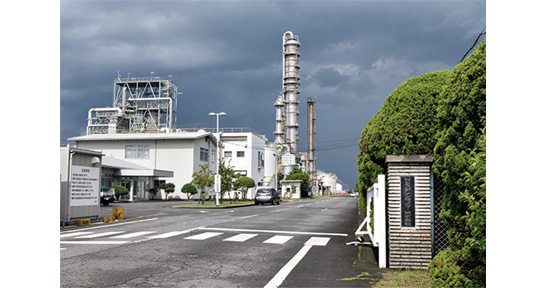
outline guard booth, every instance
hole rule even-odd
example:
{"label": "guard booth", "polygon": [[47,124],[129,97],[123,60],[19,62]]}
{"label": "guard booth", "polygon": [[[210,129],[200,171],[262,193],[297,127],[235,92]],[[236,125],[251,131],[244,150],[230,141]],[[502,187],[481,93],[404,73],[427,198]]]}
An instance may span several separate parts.
{"label": "guard booth", "polygon": [[60,219],[62,224],[74,223],[77,219],[86,219],[95,220],[99,218],[100,208],[100,197],[102,166],[101,167],[103,153],[95,151],[77,148],[68,145],[60,147]]}

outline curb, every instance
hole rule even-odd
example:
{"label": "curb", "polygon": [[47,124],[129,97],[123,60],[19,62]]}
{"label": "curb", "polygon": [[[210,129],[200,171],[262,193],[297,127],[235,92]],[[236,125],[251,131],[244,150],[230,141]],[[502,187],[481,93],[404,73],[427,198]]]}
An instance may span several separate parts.
{"label": "curb", "polygon": [[[248,204],[223,207],[210,206],[208,207],[182,207],[187,205],[182,205],[181,205],[178,207],[173,206],[169,206],[169,208],[178,209],[229,209],[245,207],[251,206],[255,206],[255,204],[254,203]],[[188,205],[192,205],[193,204],[188,204]]]}

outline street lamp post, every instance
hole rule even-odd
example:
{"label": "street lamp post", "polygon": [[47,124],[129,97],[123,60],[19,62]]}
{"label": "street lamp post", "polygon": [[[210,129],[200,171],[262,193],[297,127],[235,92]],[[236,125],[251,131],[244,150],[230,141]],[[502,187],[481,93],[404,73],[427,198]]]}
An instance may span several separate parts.
{"label": "street lamp post", "polygon": [[216,159],[217,164],[216,165],[215,186],[214,184],[216,196],[216,206],[219,206],[219,195],[221,188],[221,176],[219,175],[220,153],[220,143],[219,122],[219,116],[224,116],[228,114],[224,112],[217,113],[213,112],[211,112],[207,115],[212,116],[216,116],[217,120],[216,135],[217,140]]}

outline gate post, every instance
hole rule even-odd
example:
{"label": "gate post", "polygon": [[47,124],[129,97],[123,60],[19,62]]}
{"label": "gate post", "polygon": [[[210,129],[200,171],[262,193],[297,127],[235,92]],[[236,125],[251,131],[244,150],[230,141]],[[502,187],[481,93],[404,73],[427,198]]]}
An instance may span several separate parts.
{"label": "gate post", "polygon": [[386,244],[386,211],[385,207],[386,203],[385,184],[385,175],[380,174],[378,177],[377,189],[374,189],[375,197],[374,203],[378,203],[374,205],[374,222],[375,232],[377,236],[379,259],[379,268],[387,268],[386,253],[387,249]]}
{"label": "gate post", "polygon": [[387,206],[387,222],[388,256],[390,268],[427,269],[432,258],[431,251],[431,196],[431,173],[432,155],[387,155],[385,161],[388,168],[387,184],[388,190],[386,198]]}

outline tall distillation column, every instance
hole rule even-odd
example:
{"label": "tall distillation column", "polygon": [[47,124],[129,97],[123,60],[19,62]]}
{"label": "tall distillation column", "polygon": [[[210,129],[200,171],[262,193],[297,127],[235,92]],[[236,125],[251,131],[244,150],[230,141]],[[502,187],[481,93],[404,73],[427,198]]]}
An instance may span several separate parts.
{"label": "tall distillation column", "polygon": [[282,83],[282,93],[275,102],[276,116],[275,145],[278,153],[281,157],[282,170],[285,175],[291,172],[294,167],[297,167],[296,158],[297,153],[298,129],[299,125],[297,121],[297,116],[299,113],[297,108],[299,103],[297,99],[298,90],[300,83],[298,59],[300,55],[299,51],[300,43],[297,35],[295,35],[290,31],[286,31],[283,36]]}
{"label": "tall distillation column", "polygon": [[297,116],[299,113],[297,108],[299,103],[297,99],[298,90],[300,83],[298,59],[300,55],[299,51],[300,43],[297,35],[295,35],[290,31],[284,32],[283,41],[283,88],[282,92],[286,103],[286,141],[290,148],[290,152],[293,154],[297,154],[298,129]]}

